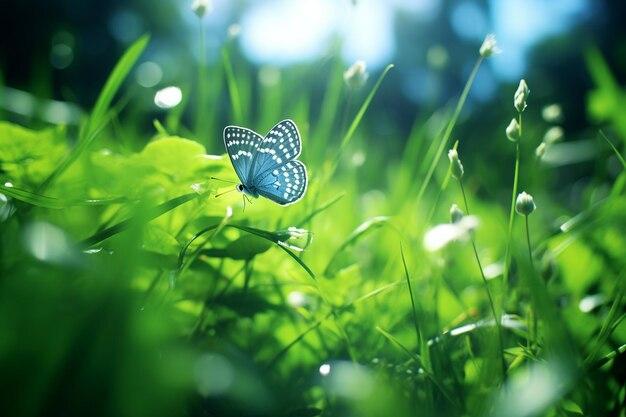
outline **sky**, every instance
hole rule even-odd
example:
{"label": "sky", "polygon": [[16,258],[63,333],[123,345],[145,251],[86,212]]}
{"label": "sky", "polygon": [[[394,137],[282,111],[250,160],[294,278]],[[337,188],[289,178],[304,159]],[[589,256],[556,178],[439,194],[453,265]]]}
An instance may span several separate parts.
{"label": "sky", "polygon": [[[480,43],[487,33],[494,33],[503,52],[501,56],[493,60],[494,72],[499,79],[509,81],[520,77],[526,69],[528,52],[539,42],[546,38],[566,32],[573,26],[589,18],[592,5],[589,0],[490,0],[485,11],[481,2],[469,0],[455,1],[445,8],[441,0],[358,0],[355,8],[351,1],[325,0],[265,0],[251,3],[243,12],[241,23],[241,40],[242,49],[249,59],[258,64],[269,64],[281,66],[317,59],[323,56],[335,36],[342,38],[342,55],[347,64],[361,58],[373,69],[379,69],[392,62],[398,50],[394,22],[398,15],[412,19],[418,24],[427,22],[442,13],[447,13],[452,29],[458,37]],[[215,1],[216,7],[226,0]]]}

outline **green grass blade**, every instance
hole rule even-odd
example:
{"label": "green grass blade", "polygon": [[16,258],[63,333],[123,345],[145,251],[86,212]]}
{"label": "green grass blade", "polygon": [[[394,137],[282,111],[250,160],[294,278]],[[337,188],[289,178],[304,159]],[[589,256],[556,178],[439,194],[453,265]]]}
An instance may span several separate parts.
{"label": "green grass blade", "polygon": [[182,268],[186,252],[193,241],[203,234],[215,229],[219,226],[224,227],[231,227],[262,238],[270,241],[276,244],[298,263],[309,275],[312,279],[316,280],[316,277],[312,270],[294,253],[285,246],[284,242],[281,241],[282,237],[278,234],[242,225],[230,224],[223,224],[217,225],[217,224],[208,227],[195,234],[183,247],[179,255],[179,269]]}
{"label": "green grass blade", "polygon": [[338,154],[342,151],[349,142],[354,134],[360,123],[363,117],[374,97],[382,82],[388,73],[394,66],[393,64],[389,64],[384,70],[380,76],[356,115],[351,124],[348,130],[342,140]]}
{"label": "green grass blade", "polygon": [[228,49],[224,48],[222,51],[222,62],[226,78],[231,104],[233,116],[233,120],[235,124],[240,125],[244,122],[241,98],[229,53]]}
{"label": "green grass blade", "polygon": [[337,116],[340,112],[340,104],[342,93],[343,79],[342,75],[343,69],[343,63],[341,59],[337,59],[330,76],[326,88],[323,101],[320,107],[320,115],[317,123],[315,127],[314,139],[311,144],[313,150],[314,161],[323,161],[324,153],[327,148],[329,141],[333,140],[332,136],[333,128]]}
{"label": "green grass blade", "polygon": [[75,200],[64,200],[35,193],[25,190],[13,187],[8,187],[4,185],[0,184],[0,193],[25,203],[42,208],[53,209],[61,209],[74,206],[99,206],[115,204],[119,204],[129,201],[124,197],[101,199]]}
{"label": "green grass blade", "polygon": [[420,356],[414,353],[396,338],[388,332],[383,329],[379,326],[376,326],[376,331],[382,334],[382,335],[396,346],[406,353],[408,357],[409,357],[417,364],[428,372],[428,371]]}
{"label": "green grass blade", "polygon": [[65,157],[58,166],[42,183],[38,188],[38,192],[42,192],[66,170],[84,151],[94,140],[108,124],[108,113],[113,99],[118,90],[149,41],[149,35],[144,35],[133,44],[125,53],[115,66],[99,96],[87,124],[82,126],[79,133],[77,144]]}
{"label": "green grass blade", "polygon": [[[144,221],[150,221],[168,212],[181,205],[193,200],[200,196],[196,193],[190,193],[169,200],[155,207],[144,216]],[[116,224],[98,232],[81,242],[82,245],[89,247],[101,242],[106,239],[127,229],[136,219],[131,218],[122,221]]]}
{"label": "green grass blade", "polygon": [[150,37],[147,33],[133,43],[118,62],[111,73],[97,100],[91,115],[86,135],[89,136],[98,126],[102,125],[103,121],[110,107],[112,101],[117,92],[148,43]]}
{"label": "green grass blade", "polygon": [[435,157],[431,160],[431,164],[425,177],[417,197],[416,205],[419,205],[428,185],[429,185],[435,170],[448,143],[453,129],[455,126],[461,111],[464,105],[483,58],[481,56],[477,61],[466,83],[463,91],[458,101],[451,119],[450,120],[442,137],[438,148]]}
{"label": "green grass blade", "polygon": [[599,132],[601,136],[602,136],[612,149],[616,156],[619,160],[625,171],[626,169],[626,161],[623,157],[619,151],[611,141],[604,133],[601,129]]}
{"label": "green grass blade", "polygon": [[421,347],[422,343],[422,339],[417,316],[417,311],[415,302],[409,273],[403,249],[402,244],[400,244],[400,250],[402,263],[409,292],[412,308],[412,313],[415,330],[416,334],[417,344],[418,347]]}
{"label": "green grass blade", "polygon": [[281,240],[281,236],[273,233],[264,231],[246,226],[240,225],[236,225],[232,224],[227,226],[236,228],[269,240],[275,243],[291,257],[308,273],[311,278],[315,280],[316,277],[312,270],[292,251],[286,247],[285,248],[285,243]]}
{"label": "green grass blade", "polygon": [[307,224],[315,217],[332,206],[345,196],[345,193],[341,193],[334,198],[327,202],[321,205],[310,213],[302,220],[295,224],[303,225]]}
{"label": "green grass blade", "polygon": [[349,247],[354,244],[362,237],[368,233],[379,228],[388,223],[389,217],[385,216],[379,216],[368,219],[355,229],[335,252],[328,263],[324,272],[325,276],[330,277],[334,276],[336,269],[336,260],[341,253]]}
{"label": "green grass blade", "polygon": [[380,333],[393,344],[406,353],[408,357],[414,361],[424,369],[425,373],[428,377],[447,399],[458,408],[459,406],[458,400],[446,389],[442,381],[438,380],[427,365],[424,362],[420,356],[414,353],[400,342],[400,341],[391,334],[380,327],[376,325],[376,330]]}

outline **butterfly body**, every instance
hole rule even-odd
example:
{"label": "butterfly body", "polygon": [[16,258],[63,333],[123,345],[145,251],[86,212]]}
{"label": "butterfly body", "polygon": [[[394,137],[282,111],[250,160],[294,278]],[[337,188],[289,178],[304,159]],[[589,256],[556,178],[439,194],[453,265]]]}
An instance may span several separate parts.
{"label": "butterfly body", "polygon": [[263,137],[249,129],[236,126],[227,126],[224,130],[224,143],[232,164],[241,183],[236,185],[236,190],[254,199],[263,196],[281,205],[289,205],[298,201],[303,197],[306,190],[308,179],[305,165],[296,159],[301,154],[301,139],[297,128],[294,122],[290,120],[283,120],[277,124]]}

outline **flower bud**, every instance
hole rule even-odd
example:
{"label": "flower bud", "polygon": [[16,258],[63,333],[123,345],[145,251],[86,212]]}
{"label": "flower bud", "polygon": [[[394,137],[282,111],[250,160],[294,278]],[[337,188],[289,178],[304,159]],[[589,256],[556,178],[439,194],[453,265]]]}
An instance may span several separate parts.
{"label": "flower bud", "polygon": [[509,140],[513,142],[518,142],[521,136],[520,127],[516,119],[514,117],[509,124],[506,129],[506,135]]}
{"label": "flower bud", "polygon": [[542,117],[546,122],[553,123],[559,123],[562,119],[562,110],[560,104],[550,104],[552,105],[545,106],[542,110]]}
{"label": "flower bud", "polygon": [[488,34],[482,44],[479,50],[480,56],[484,58],[497,54],[501,53],[501,50],[498,48],[496,40],[495,35],[491,34]]}
{"label": "flower bud", "polygon": [[514,106],[520,113],[524,111],[527,105],[526,102],[530,91],[524,79],[522,79],[519,84],[518,88],[514,95]]}
{"label": "flower bud", "polygon": [[192,9],[195,14],[200,18],[202,18],[208,13],[212,10],[213,6],[210,0],[194,0],[192,4]]}
{"label": "flower bud", "polygon": [[523,192],[518,195],[516,202],[515,207],[516,212],[521,215],[527,216],[533,212],[536,208],[533,197],[525,192]]}
{"label": "flower bud", "polygon": [[551,145],[555,143],[560,142],[563,138],[564,133],[562,128],[559,126],[553,126],[548,129],[544,135],[543,140],[543,142],[549,145]]}
{"label": "flower bud", "polygon": [[357,60],[352,66],[345,71],[343,76],[344,80],[348,86],[352,89],[357,89],[363,86],[367,80],[369,76],[366,70],[366,66],[365,62],[361,60]]}
{"label": "flower bud", "polygon": [[448,153],[448,157],[450,161],[451,165],[451,171],[453,176],[457,179],[461,179],[464,174],[464,169],[462,164],[458,156],[458,153],[456,149],[450,149]]}
{"label": "flower bud", "polygon": [[464,215],[463,211],[455,204],[452,204],[451,208],[450,209],[450,214],[451,222],[452,224],[456,224],[460,222],[463,219]]}
{"label": "flower bud", "polygon": [[539,144],[540,145],[536,148],[535,153],[537,158],[540,159],[543,157],[548,146],[545,142],[543,142]]}

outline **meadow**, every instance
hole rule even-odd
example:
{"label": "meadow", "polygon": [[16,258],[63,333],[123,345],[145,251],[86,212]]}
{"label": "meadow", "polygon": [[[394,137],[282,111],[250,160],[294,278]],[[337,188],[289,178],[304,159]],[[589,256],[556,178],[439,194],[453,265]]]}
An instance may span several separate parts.
{"label": "meadow", "polygon": [[[366,67],[348,68],[340,57],[263,74],[236,55],[233,42],[224,44],[218,62],[200,61],[196,77],[182,87],[182,102],[147,119],[136,108],[145,97],[127,81],[151,39],[144,34],[111,67],[110,73],[91,109],[80,114],[78,125],[9,120],[7,113],[0,123],[0,414],[7,416],[63,415],[210,416],[524,416],[625,415],[625,227],[624,94],[600,52],[591,47],[586,52],[586,68],[595,84],[589,108],[601,123],[592,127],[596,166],[590,180],[569,182],[557,172],[579,149],[567,146],[559,129],[560,107],[537,108],[534,87],[521,80],[499,105],[511,112],[505,120],[483,119],[481,152],[466,144],[463,117],[481,121],[481,114],[463,112],[476,75],[498,47],[493,37],[475,48],[475,65],[452,104],[441,103],[435,112],[416,115],[409,133],[392,143],[376,134],[370,118],[395,69],[392,64],[366,77]],[[246,201],[227,181],[239,182],[223,144],[224,121],[265,134],[279,121],[291,118],[299,128],[309,181],[304,199],[284,208],[263,197]],[[311,79],[324,80],[321,91],[312,87]],[[575,205],[562,196],[576,195]]]}

